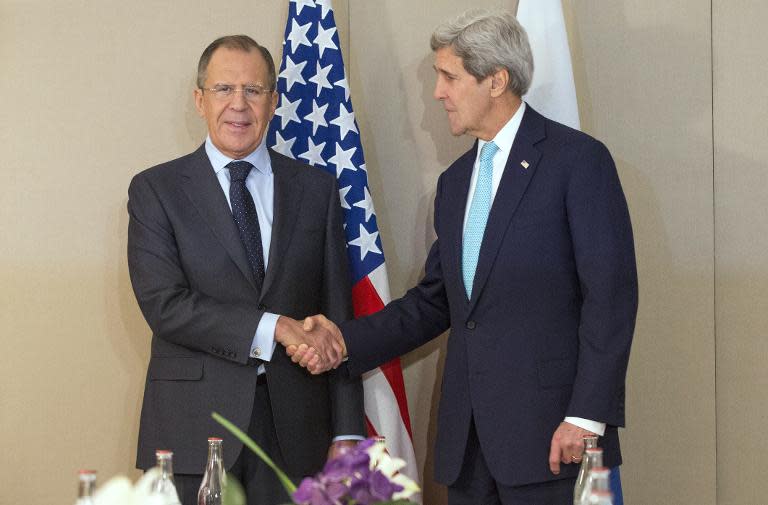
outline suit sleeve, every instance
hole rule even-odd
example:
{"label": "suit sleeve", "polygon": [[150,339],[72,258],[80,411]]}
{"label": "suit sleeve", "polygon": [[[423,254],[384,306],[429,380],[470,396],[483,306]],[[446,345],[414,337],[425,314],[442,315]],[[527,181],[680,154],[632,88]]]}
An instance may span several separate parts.
{"label": "suit sleeve", "polygon": [[156,337],[193,350],[211,353],[218,357],[246,364],[252,340],[263,312],[256,309],[254,305],[240,301],[225,301],[214,299],[195,289],[191,286],[181,263],[173,225],[166,212],[161,198],[147,176],[141,174],[133,179],[129,188],[128,264],[131,281],[139,305],[144,316]]}
{"label": "suit sleeve", "polygon": [[[326,223],[326,238],[324,252],[324,267],[322,289],[320,304],[321,313],[338,324],[353,317],[351,298],[351,286],[346,249],[346,241],[343,234],[342,213],[337,186],[335,182],[331,185]],[[363,389],[361,377],[351,377],[345,362],[340,367],[329,372],[329,384],[330,392],[333,436],[348,435],[366,436]]]}
{"label": "suit sleeve", "polygon": [[567,415],[589,419],[617,426],[624,426],[625,379],[638,304],[638,287],[632,229],[627,205],[613,160],[605,146],[593,140],[583,150],[569,181],[566,199],[568,217],[582,298],[580,325],[578,330],[579,350],[576,376]]}
{"label": "suit sleeve", "polygon": [[341,327],[347,348],[349,359],[348,363],[351,373],[359,374],[377,367],[422,345],[446,331],[450,325],[450,315],[440,259],[440,207],[442,182],[442,178],[438,181],[435,203],[434,219],[437,238],[431,246],[425,265],[425,274],[417,286],[411,289],[401,298],[393,301],[380,311],[367,317],[344,323]]}

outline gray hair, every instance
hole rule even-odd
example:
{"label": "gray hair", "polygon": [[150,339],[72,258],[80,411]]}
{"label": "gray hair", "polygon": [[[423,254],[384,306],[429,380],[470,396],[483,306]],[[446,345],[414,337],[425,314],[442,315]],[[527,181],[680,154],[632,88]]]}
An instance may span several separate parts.
{"label": "gray hair", "polygon": [[255,50],[259,51],[264,59],[267,66],[268,75],[266,84],[270,91],[274,90],[276,86],[276,74],[274,61],[269,51],[247,35],[227,35],[219,38],[213,41],[203,52],[199,60],[197,75],[197,85],[201,90],[204,86],[207,75],[207,67],[214,52],[221,47],[248,52]]}
{"label": "gray hair", "polygon": [[507,69],[511,78],[508,87],[516,96],[523,96],[529,89],[533,74],[533,59],[526,32],[511,13],[504,11],[489,11],[481,9],[475,9],[464,12],[456,18],[437,27],[431,37],[430,44],[433,51],[449,46],[462,60],[464,69],[479,81],[484,79],[500,69]]}

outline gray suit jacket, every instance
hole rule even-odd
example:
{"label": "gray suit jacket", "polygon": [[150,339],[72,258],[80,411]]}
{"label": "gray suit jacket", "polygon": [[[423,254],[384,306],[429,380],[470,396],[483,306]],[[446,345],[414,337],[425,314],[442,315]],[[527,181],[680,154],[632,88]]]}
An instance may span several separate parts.
{"label": "gray suit jacket", "polygon": [[[231,467],[243,446],[210,417],[215,410],[246,431],[251,416],[258,371],[248,359],[253,336],[264,311],[299,318],[322,312],[338,322],[351,317],[350,285],[337,186],[333,177],[269,150],[274,174],[274,219],[268,267],[261,290],[255,282],[228,205],[202,145],[193,153],[149,169],[135,176],[129,188],[128,264],[137,301],[153,333],[139,432],[137,467],[153,467],[155,448],[174,450],[174,470],[179,473],[203,474],[209,436],[223,436],[225,466]],[[332,437],[341,434],[364,434],[362,386],[359,379],[350,379],[345,367],[316,377],[291,362],[279,344],[270,362],[265,363],[276,432],[288,474],[309,474],[321,469]]]}

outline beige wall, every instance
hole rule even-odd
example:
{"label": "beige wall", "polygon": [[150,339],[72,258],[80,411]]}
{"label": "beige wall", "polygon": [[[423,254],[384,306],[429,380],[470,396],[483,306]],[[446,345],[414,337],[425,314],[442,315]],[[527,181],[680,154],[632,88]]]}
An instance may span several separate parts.
{"label": "beige wall", "polygon": [[[0,371],[0,430],[5,436],[6,456],[0,459],[1,503],[65,503],[73,497],[76,468],[97,467],[103,478],[132,471],[149,333],[131,293],[125,259],[127,186],[131,176],[146,167],[192,150],[205,135],[191,100],[195,62],[205,44],[222,33],[245,32],[269,46],[278,61],[287,8],[283,1],[237,0],[221,5],[203,1],[167,2],[0,0],[0,232],[0,321],[7,357]],[[765,449],[760,427],[768,412],[761,390],[768,381],[764,280],[768,276],[765,198],[768,151],[763,140],[768,106],[763,96],[768,66],[764,53],[767,7],[755,2],[643,1],[565,1],[583,129],[604,141],[613,152],[629,202],[637,244],[641,305],[628,379],[628,427],[622,434],[626,463],[623,469],[626,504],[756,504],[768,493],[768,482],[760,478]],[[427,39],[434,25],[468,6],[463,1],[348,0],[335,5],[395,297],[417,281],[432,237],[431,208],[436,177],[471,141],[450,137],[439,105],[431,97],[433,77]],[[444,503],[444,491],[430,483],[436,400],[443,357],[443,338],[404,358],[417,453],[429,505]],[[486,0],[472,5],[491,6],[515,3]]]}
{"label": "beige wall", "polygon": [[768,45],[768,32],[763,21],[768,18],[768,4],[738,1],[725,4],[714,2],[713,16],[714,62],[714,159],[716,291],[717,406],[718,504],[723,505],[765,503],[768,492],[764,471],[764,456],[768,447],[763,432],[768,413],[765,390],[768,386],[768,295],[765,288],[768,277],[768,135],[768,102],[765,91],[768,73],[768,59],[764,50]]}

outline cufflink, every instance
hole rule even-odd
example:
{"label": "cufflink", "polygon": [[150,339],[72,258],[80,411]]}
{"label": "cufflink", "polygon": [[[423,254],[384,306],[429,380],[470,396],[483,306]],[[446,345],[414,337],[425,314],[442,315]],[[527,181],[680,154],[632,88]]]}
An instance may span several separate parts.
{"label": "cufflink", "polygon": [[251,353],[251,357],[255,358],[259,358],[261,354],[261,351],[259,347],[256,347],[252,349]]}

